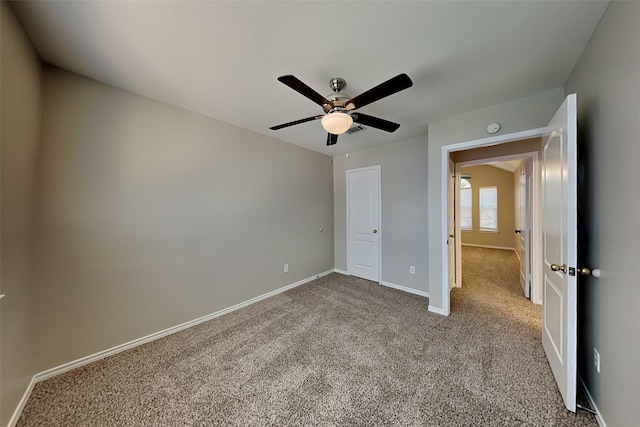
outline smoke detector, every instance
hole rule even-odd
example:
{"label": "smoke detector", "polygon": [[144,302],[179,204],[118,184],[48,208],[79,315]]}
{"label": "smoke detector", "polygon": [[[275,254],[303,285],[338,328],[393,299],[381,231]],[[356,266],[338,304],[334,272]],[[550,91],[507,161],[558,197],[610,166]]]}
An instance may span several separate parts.
{"label": "smoke detector", "polygon": [[501,126],[499,123],[493,122],[495,123],[491,123],[487,126],[486,131],[490,134],[494,134],[498,132],[500,130]]}

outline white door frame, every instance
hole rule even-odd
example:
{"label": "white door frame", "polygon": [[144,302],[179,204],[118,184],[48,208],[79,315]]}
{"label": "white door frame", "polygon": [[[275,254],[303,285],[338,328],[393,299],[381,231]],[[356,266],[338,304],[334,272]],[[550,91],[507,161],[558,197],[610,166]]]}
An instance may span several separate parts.
{"label": "white door frame", "polygon": [[382,222],[382,200],[381,169],[381,165],[376,165],[374,166],[365,167],[354,169],[346,170],[346,226],[347,248],[347,273],[351,276],[350,248],[351,250],[350,233],[350,205],[349,184],[350,174],[353,173],[371,170],[376,170],[378,178],[378,230],[377,234],[378,238],[378,276],[376,281],[381,284],[382,270],[382,235],[383,231]]}
{"label": "white door frame", "polygon": [[[531,254],[528,254],[531,259],[541,259],[536,257],[535,253],[541,253],[541,241],[539,237],[541,233],[540,227],[541,223],[540,212],[540,179],[533,179],[532,200],[527,200],[527,209],[531,209],[532,216],[530,225],[532,231]],[[538,155],[538,151],[531,151],[514,154],[484,158],[455,163],[455,167],[456,185],[459,186],[460,174],[460,168],[476,165],[482,165],[498,161],[504,161],[524,159],[532,159],[532,168],[531,172],[534,177],[540,177]],[[534,266],[531,265],[531,301],[537,304],[542,304],[542,290],[539,267],[534,274]],[[456,283],[458,287],[461,287],[461,270],[462,266],[461,251],[462,242],[460,225],[458,220],[455,225],[455,235],[461,237],[456,240],[456,257],[455,261],[457,274]],[[454,217],[459,218],[459,202],[456,203],[456,214]],[[455,195],[459,198],[459,194]]]}
{"label": "white door frame", "polygon": [[[504,143],[543,136],[546,128],[537,128],[528,130],[458,143],[442,146],[441,169],[441,241],[446,242],[448,238],[448,232],[449,184],[449,161],[451,153],[464,150],[502,144]],[[446,244],[442,246],[442,280],[441,284],[442,294],[442,309],[441,313],[448,316],[450,314],[449,263],[449,256]],[[535,249],[533,251],[533,259],[540,259],[541,254],[537,253]],[[536,276],[531,278],[533,283],[540,273],[538,269]],[[532,266],[532,275],[537,267]],[[534,227],[539,230],[541,228],[534,223]],[[540,251],[540,245],[536,245],[536,249]],[[538,237],[534,235],[534,241]]]}

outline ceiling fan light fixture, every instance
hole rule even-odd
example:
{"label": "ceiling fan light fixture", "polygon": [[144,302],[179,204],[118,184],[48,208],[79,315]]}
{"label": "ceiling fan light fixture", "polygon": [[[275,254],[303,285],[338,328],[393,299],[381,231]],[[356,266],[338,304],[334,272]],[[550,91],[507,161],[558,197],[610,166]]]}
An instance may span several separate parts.
{"label": "ceiling fan light fixture", "polygon": [[338,111],[326,114],[321,120],[321,123],[323,127],[327,132],[332,134],[337,135],[344,133],[350,128],[353,122],[353,118],[348,114]]}

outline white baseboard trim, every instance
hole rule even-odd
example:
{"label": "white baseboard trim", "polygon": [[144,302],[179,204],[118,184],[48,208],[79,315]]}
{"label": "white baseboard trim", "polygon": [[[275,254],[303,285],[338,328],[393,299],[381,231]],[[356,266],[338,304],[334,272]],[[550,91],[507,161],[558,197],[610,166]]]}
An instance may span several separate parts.
{"label": "white baseboard trim", "polygon": [[596,412],[595,417],[597,422],[600,427],[607,427],[607,426],[600,412],[583,380],[581,376],[578,376],[579,381],[584,391],[589,404]]}
{"label": "white baseboard trim", "polygon": [[428,306],[428,311],[436,314],[443,315],[447,316],[446,315],[443,309],[435,307],[431,305]]}
{"label": "white baseboard trim", "polygon": [[35,374],[12,416],[8,423],[8,427],[14,427],[16,424],[25,406],[36,383],[77,368],[141,345],[192,327],[268,298],[332,273],[335,270],[331,269],[277,289],[232,306],[187,322],[175,326],[128,342],[81,358],[47,370]]}
{"label": "white baseboard trim", "polygon": [[381,281],[380,284],[384,286],[392,288],[403,291],[409,293],[429,298],[429,293],[427,292],[411,288],[384,281]]}
{"label": "white baseboard trim", "polygon": [[515,248],[511,247],[496,246],[488,245],[470,244],[466,243],[462,243],[461,246],[465,246],[482,248],[495,249],[506,250],[510,250],[515,251]]}
{"label": "white baseboard trim", "polygon": [[[399,285],[389,282],[384,281],[380,281],[379,284],[388,287],[392,288],[417,295],[429,298],[429,293],[427,292]],[[332,270],[337,273],[349,276],[351,275],[346,271],[338,269]]]}
{"label": "white baseboard trim", "polygon": [[17,406],[8,422],[7,427],[14,427],[17,423],[20,416],[25,407],[29,397],[33,390],[37,381],[34,375],[31,380],[29,384]]}

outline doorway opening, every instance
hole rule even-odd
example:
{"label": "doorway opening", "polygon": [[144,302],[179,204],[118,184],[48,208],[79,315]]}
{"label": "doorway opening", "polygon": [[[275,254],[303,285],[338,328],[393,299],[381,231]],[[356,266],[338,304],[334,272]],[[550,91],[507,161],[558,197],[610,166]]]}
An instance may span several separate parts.
{"label": "doorway opening", "polygon": [[[452,287],[463,287],[463,247],[477,247],[491,249],[506,250],[514,253],[518,261],[518,277],[523,296],[538,304],[542,303],[542,291],[532,277],[533,264],[534,237],[538,232],[534,219],[539,199],[535,195],[539,192],[538,165],[539,150],[501,156],[485,157],[494,155],[497,151],[495,147],[468,152],[464,151],[453,153],[455,175],[453,212],[449,212],[454,218],[454,256],[449,261],[455,265]],[[499,150],[524,150],[539,147],[541,142],[538,137],[528,140],[519,142],[517,148],[505,143]]]}
{"label": "doorway opening", "polygon": [[[494,158],[520,158],[532,156],[532,174],[535,178],[540,176],[538,165],[539,154],[541,147],[541,137],[544,133],[545,127],[536,129],[449,145],[442,148],[442,192],[443,196],[442,211],[442,238],[448,244],[443,247],[442,258],[443,281],[442,286],[443,309],[442,314],[446,315],[450,314],[450,290],[461,282],[461,247],[460,230],[455,230],[459,225],[454,216],[456,209],[456,188],[459,188],[459,181],[455,177],[460,175],[457,163],[478,161],[483,164]],[[532,184],[532,211],[531,259],[540,259],[541,251],[541,243],[539,179],[533,179]],[[534,288],[534,297],[536,286],[540,287],[541,269],[533,262],[531,268],[531,283]]]}
{"label": "doorway opening", "polygon": [[[539,191],[534,193],[540,202],[534,202],[533,246],[532,285],[544,286],[542,333],[542,345],[567,410],[576,411],[577,344],[577,249],[577,103],[575,94],[569,94],[546,127],[537,129],[450,145],[442,147],[441,179],[442,187],[442,239],[451,246],[448,236],[456,222],[450,213],[449,204],[454,192],[450,191],[451,183],[455,178],[455,167],[451,157],[453,153],[481,147],[502,146],[509,142],[521,143],[528,138],[543,138],[538,146],[541,151],[541,172],[535,175],[540,177]],[[449,250],[443,244],[442,257],[442,314],[450,315],[450,259]]]}

